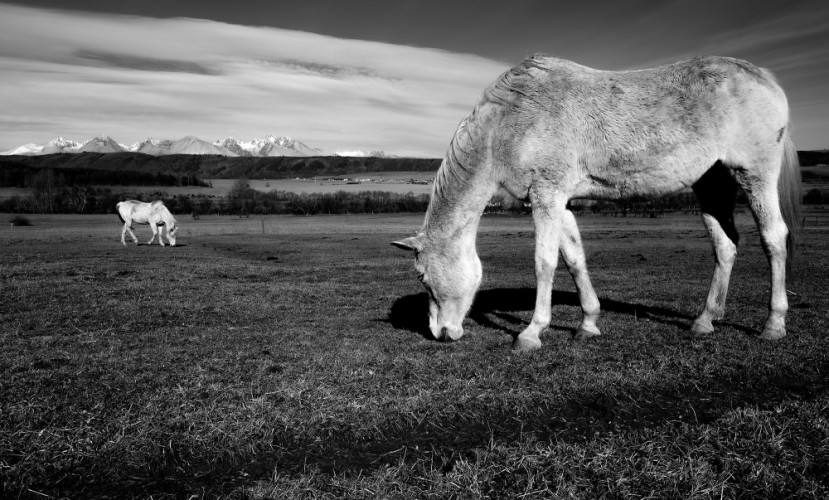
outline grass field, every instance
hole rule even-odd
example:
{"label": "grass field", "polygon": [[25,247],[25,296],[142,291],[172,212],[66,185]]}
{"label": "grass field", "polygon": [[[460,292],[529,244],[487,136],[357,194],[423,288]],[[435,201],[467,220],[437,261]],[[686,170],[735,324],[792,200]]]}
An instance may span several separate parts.
{"label": "grass field", "polygon": [[[829,240],[827,227],[807,226],[790,279],[789,337],[768,343],[755,337],[767,310],[768,268],[750,217],[740,214],[741,248],[732,278],[727,315],[712,335],[692,335],[687,329],[705,297],[713,270],[710,243],[697,216],[642,219],[587,216],[579,218],[593,281],[602,303],[601,337],[580,343],[570,338],[581,317],[572,283],[564,269],[557,272],[553,323],[539,352],[513,354],[509,344],[532,316],[534,293],[532,222],[528,217],[486,216],[477,244],[484,267],[484,281],[459,343],[445,344],[425,339],[426,296],[415,277],[410,256],[388,244],[418,229],[422,215],[180,219],[179,247],[121,246],[118,219],[114,216],[30,216],[33,227],[0,226],[0,497],[15,498],[768,498],[825,498],[829,496]],[[147,227],[136,227],[142,242],[150,238]]]}

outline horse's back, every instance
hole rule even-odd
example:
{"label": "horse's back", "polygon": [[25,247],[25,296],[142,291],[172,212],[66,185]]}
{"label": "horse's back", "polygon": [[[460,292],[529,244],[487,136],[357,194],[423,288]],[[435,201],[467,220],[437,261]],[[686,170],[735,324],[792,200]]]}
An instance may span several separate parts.
{"label": "horse's back", "polygon": [[[770,73],[745,61],[724,57],[706,56],[648,69],[625,71],[598,70],[558,58],[536,55],[506,72],[487,89],[481,102],[465,123],[466,130],[478,133],[475,139],[469,131],[460,140],[495,141],[491,160],[509,169],[515,191],[521,191],[530,178],[544,177],[563,183],[568,178],[579,185],[573,187],[577,195],[613,199],[666,194],[690,185],[718,160],[735,164],[746,164],[754,157],[773,152],[788,124],[788,106],[784,94]],[[457,151],[475,151],[467,144],[461,144]],[[763,152],[752,151],[759,144],[767,145]],[[491,136],[492,127],[482,125],[484,119],[497,128]],[[565,167],[579,170],[574,177]]]}
{"label": "horse's back", "polygon": [[688,128],[691,133],[700,134],[700,122],[704,120],[718,120],[720,125],[742,108],[763,107],[777,115],[787,115],[788,111],[784,93],[769,72],[743,60],[713,56],[697,57],[671,64],[647,69],[624,71],[598,70],[558,58],[536,55],[508,71],[487,90],[485,96],[508,104],[512,112],[523,116],[528,115],[566,120],[578,130],[601,124],[606,128],[641,126],[638,120],[662,124],[666,122],[678,129]]}

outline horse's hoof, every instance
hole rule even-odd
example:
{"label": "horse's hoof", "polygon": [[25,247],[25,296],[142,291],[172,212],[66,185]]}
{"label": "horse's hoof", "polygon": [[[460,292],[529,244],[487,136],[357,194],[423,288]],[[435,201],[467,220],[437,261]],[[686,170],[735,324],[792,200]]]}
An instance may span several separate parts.
{"label": "horse's hoof", "polygon": [[595,337],[602,335],[598,328],[594,327],[592,328],[580,327],[573,336],[573,339],[580,341],[589,339]]}
{"label": "horse's hoof", "polygon": [[695,334],[710,334],[714,332],[714,328],[710,321],[706,322],[704,321],[696,320],[691,326],[691,331]]}
{"label": "horse's hoof", "polygon": [[767,340],[777,340],[782,338],[786,336],[785,328],[765,328],[760,335],[760,338]]}
{"label": "horse's hoof", "polygon": [[540,349],[542,345],[541,341],[537,338],[529,339],[519,337],[514,340],[512,347],[512,350],[516,352],[529,352]]}

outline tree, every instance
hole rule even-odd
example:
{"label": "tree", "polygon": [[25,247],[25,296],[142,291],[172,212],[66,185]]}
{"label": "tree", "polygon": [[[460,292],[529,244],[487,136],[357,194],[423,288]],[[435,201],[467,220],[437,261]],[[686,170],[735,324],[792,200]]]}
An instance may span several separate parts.
{"label": "tree", "polygon": [[56,198],[63,183],[61,177],[55,174],[52,169],[42,169],[30,177],[29,182],[29,186],[32,190],[32,196],[36,210],[42,213],[52,213],[54,209]]}
{"label": "tree", "polygon": [[240,178],[235,180],[229,191],[228,196],[230,198],[251,198],[252,196],[250,185],[248,179],[244,178]]}

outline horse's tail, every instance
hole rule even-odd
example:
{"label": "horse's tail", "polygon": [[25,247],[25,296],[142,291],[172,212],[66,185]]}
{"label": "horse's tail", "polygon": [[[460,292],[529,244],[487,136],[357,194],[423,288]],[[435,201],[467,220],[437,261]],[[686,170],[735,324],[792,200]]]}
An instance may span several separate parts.
{"label": "horse's tail", "polygon": [[788,258],[787,263],[790,267],[795,248],[795,244],[801,228],[801,210],[802,198],[801,171],[797,151],[788,132],[789,126],[786,134],[780,174],[778,181],[778,195],[781,212],[788,229],[787,248]]}
{"label": "horse's tail", "polygon": [[118,214],[118,216],[122,223],[126,223],[126,222],[122,216],[120,211],[120,207],[123,202],[120,202],[116,204],[116,210]]}

